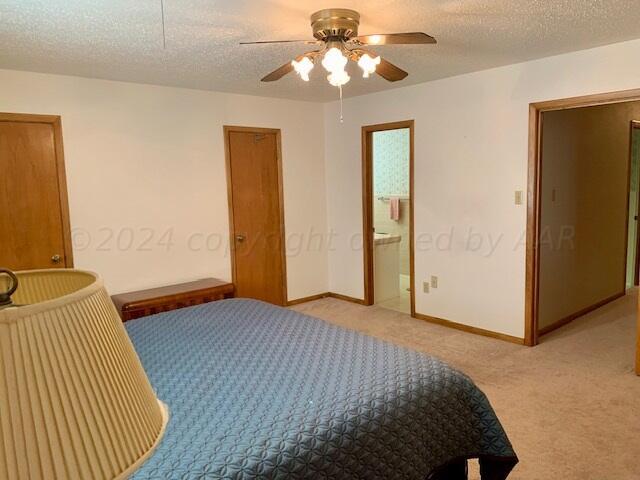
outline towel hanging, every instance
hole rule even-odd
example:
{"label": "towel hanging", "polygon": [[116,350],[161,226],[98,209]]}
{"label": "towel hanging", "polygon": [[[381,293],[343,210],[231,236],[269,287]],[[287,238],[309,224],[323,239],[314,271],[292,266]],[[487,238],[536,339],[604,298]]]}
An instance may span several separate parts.
{"label": "towel hanging", "polygon": [[390,219],[396,221],[396,222],[400,220],[400,198],[396,197],[391,197],[389,201],[390,207]]}

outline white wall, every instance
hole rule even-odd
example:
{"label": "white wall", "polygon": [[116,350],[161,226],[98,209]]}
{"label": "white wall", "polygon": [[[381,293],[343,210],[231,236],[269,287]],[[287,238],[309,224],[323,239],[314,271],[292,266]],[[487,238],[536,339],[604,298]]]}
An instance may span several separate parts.
{"label": "white wall", "polygon": [[[300,247],[300,238],[326,233],[326,217],[323,128],[319,104],[172,88],[23,72],[0,70],[0,111],[61,115],[76,266],[97,271],[103,276],[111,293],[161,285],[209,276],[230,279],[230,262],[227,250],[228,214],[222,126],[228,124],[282,129],[285,222],[289,252],[287,261],[288,297],[293,299],[327,291],[326,245],[320,248],[317,240],[310,248]],[[214,241],[206,249],[204,239],[211,234]]]}
{"label": "white wall", "polygon": [[[527,190],[528,106],[531,102],[640,87],[640,40],[608,46],[349,99],[344,102],[344,124],[339,123],[338,102],[325,104],[325,153],[327,184],[328,224],[335,236],[329,256],[329,288],[332,292],[363,298],[362,220],[360,128],[364,125],[415,119],[415,151],[416,309],[420,313],[520,337],[524,335],[525,250],[526,205],[514,205],[514,190]],[[420,284],[432,275],[439,275],[439,288],[424,295]],[[428,243],[429,235],[440,240],[439,247]],[[469,243],[470,229],[478,235]]]}
{"label": "white wall", "polygon": [[[318,104],[22,72],[0,71],[0,111],[62,115],[72,224],[76,232],[75,265],[101,272],[112,292],[210,276],[230,278],[229,258],[224,249],[203,250],[200,234],[226,238],[228,227],[222,125],[229,124],[282,128],[285,214],[289,253],[287,269],[290,299],[329,291],[362,298],[363,286],[360,128],[364,125],[410,119],[416,119],[415,199],[417,312],[512,335],[523,336],[526,206],[514,206],[514,190],[526,190],[528,107],[529,102],[640,87],[640,41],[633,41],[345,100],[345,124],[338,123],[338,103]],[[118,250],[115,238],[122,230],[124,247],[128,228],[134,230],[134,248],[153,232],[149,251]],[[439,288],[423,295],[421,281],[438,274]],[[111,230],[115,235],[102,252],[98,247]],[[172,230],[172,244],[167,251],[162,234]],[[330,244],[319,248],[328,229]],[[189,249],[189,238],[196,240]]]}

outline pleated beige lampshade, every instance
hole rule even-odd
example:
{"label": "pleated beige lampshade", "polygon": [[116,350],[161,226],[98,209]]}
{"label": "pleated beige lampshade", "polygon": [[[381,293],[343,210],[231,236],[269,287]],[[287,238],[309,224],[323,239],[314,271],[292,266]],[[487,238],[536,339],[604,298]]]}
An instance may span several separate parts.
{"label": "pleated beige lampshade", "polygon": [[[117,313],[100,279],[93,273],[75,270],[56,269],[18,272],[19,286],[12,299],[15,304],[27,306],[11,306],[0,310],[0,478],[21,480],[84,479],[125,479],[149,457],[162,437],[168,418],[167,409],[157,398]],[[1,274],[0,291],[6,290],[9,278]]]}

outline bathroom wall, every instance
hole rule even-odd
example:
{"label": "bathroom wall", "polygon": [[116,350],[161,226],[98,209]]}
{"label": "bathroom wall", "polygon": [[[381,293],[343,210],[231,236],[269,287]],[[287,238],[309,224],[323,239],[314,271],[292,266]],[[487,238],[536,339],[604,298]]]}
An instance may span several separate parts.
{"label": "bathroom wall", "polygon": [[377,195],[374,199],[374,227],[377,232],[401,235],[401,239],[399,256],[400,270],[400,274],[409,275],[410,271],[409,246],[409,217],[410,213],[409,202],[405,200],[401,201],[401,212],[399,221],[390,220],[390,206],[389,201],[378,200]]}
{"label": "bathroom wall", "polygon": [[[374,166],[373,170],[374,196],[374,227],[377,232],[396,234],[402,237],[400,248],[399,262],[400,274],[409,275],[410,268],[409,253],[409,229],[410,205],[408,201],[409,191],[409,179],[410,133],[409,129],[398,129],[373,133],[373,152]],[[378,197],[390,197],[392,196],[403,196],[408,198],[400,202],[400,220],[396,221],[390,218],[390,204],[388,200],[382,200]]]}
{"label": "bathroom wall", "polygon": [[374,194],[388,196],[409,195],[409,178],[410,132],[408,128],[401,129],[373,132],[374,178]]}

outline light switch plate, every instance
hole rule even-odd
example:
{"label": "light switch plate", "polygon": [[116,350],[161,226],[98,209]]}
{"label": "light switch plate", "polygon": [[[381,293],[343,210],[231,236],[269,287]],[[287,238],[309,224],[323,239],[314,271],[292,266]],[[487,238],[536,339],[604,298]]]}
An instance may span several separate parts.
{"label": "light switch plate", "polygon": [[518,205],[522,205],[523,201],[523,191],[519,190],[517,191],[515,191],[515,204]]}
{"label": "light switch plate", "polygon": [[431,288],[438,288],[438,277],[434,275],[432,275],[431,278]]}
{"label": "light switch plate", "polygon": [[423,292],[428,294],[430,290],[430,286],[429,282],[425,281],[424,283],[423,281]]}

